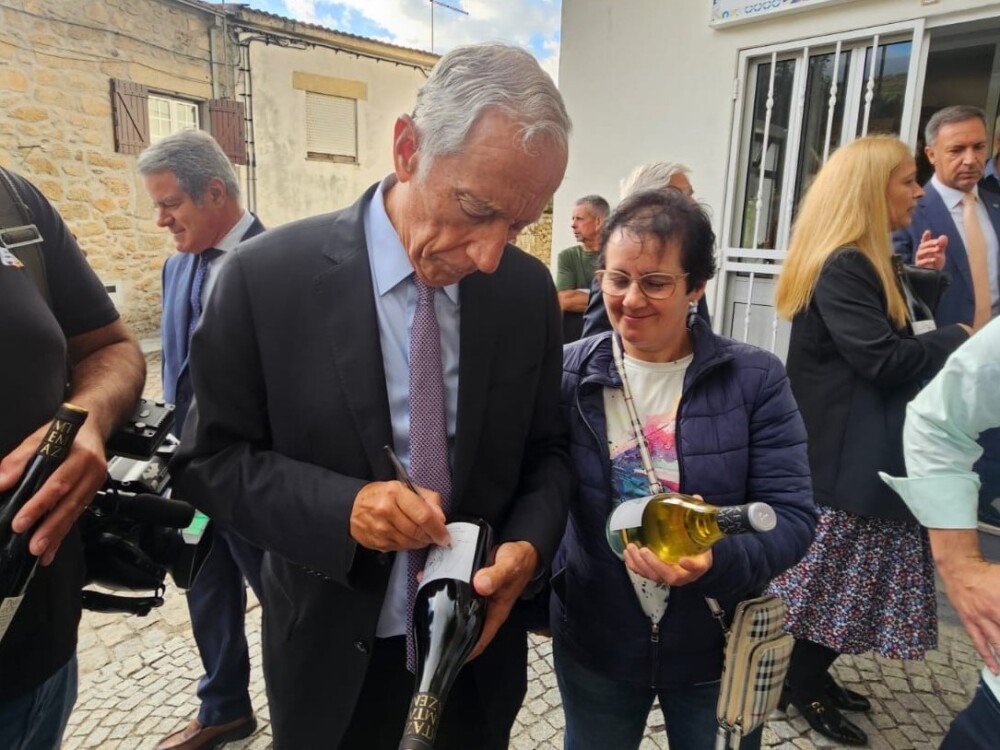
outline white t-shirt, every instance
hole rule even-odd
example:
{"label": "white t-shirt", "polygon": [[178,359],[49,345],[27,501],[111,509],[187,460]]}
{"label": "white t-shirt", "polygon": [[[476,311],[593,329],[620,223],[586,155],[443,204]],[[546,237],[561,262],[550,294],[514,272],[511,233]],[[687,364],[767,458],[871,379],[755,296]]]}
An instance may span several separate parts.
{"label": "white t-shirt", "polygon": [[[676,442],[676,417],[686,371],[693,359],[693,354],[676,361],[667,363],[650,363],[635,359],[625,354],[623,358],[625,374],[656,476],[665,491],[679,491],[679,466]],[[611,471],[611,480],[614,506],[623,501],[649,495],[650,487],[629,416],[623,390],[606,386],[603,393]],[[643,610],[655,624],[663,617],[670,588],[644,578],[627,569]]]}

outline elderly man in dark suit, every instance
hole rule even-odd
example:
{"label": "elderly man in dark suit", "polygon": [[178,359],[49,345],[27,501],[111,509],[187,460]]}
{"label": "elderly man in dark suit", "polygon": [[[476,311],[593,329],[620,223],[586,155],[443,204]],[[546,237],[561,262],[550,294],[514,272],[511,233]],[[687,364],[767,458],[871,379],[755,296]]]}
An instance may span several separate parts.
{"label": "elderly man in dark suit", "polygon": [[[893,238],[895,249],[906,262],[943,269],[952,281],[935,310],[936,324],[964,323],[979,329],[1000,312],[1000,289],[998,285],[998,267],[1000,263],[1000,195],[979,188],[989,152],[985,113],[976,107],[952,106],[933,114],[925,128],[926,153],[935,170],[934,175],[924,186],[925,194],[919,201],[909,228],[896,233]],[[976,467],[982,481],[980,500],[980,519],[1000,534],[1000,430],[988,430],[979,437],[985,454]]]}
{"label": "elderly man in dark suit", "polygon": [[[448,543],[446,520],[460,514],[486,519],[496,531],[495,562],[477,572],[472,584],[489,601],[484,632],[451,692],[438,732],[437,748],[507,748],[510,730],[526,689],[527,641],[516,600],[536,586],[562,535],[572,482],[558,400],[561,359],[560,314],[552,278],[545,266],[509,244],[523,228],[536,220],[561,181],[566,167],[569,120],[557,88],[528,53],[503,44],[461,47],[442,57],[419,93],[413,113],[397,118],[392,139],[393,172],[346,209],[285,225],[239,247],[225,267],[193,343],[192,372],[196,396],[179,455],[180,493],[264,549],[264,663],[276,750],[397,748],[415,680],[406,667],[407,593],[414,586],[407,559],[432,543]],[[392,445],[417,484],[416,493],[397,480],[383,446]],[[432,437],[442,447],[432,460],[426,448]]]}
{"label": "elderly man in dark suit", "polygon": [[[193,394],[190,374],[189,342],[221,266],[239,242],[265,231],[259,220],[241,207],[239,187],[235,171],[217,142],[204,131],[190,130],[173,134],[148,147],[138,158],[137,168],[156,207],[157,224],[169,230],[179,251],[165,262],[163,273],[163,310],[161,326],[164,398],[176,405],[175,428],[180,435]],[[164,738],[156,750],[197,750],[250,735],[257,728],[248,691],[250,663],[245,631],[245,578],[259,595],[262,551],[216,523],[211,551],[187,595],[194,635],[205,671],[197,689],[201,705],[198,715],[184,727]]]}

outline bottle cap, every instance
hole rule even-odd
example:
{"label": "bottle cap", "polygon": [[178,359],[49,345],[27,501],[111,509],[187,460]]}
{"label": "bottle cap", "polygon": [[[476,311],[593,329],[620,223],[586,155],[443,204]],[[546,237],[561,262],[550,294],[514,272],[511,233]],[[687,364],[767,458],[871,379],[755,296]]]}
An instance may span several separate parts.
{"label": "bottle cap", "polygon": [[772,507],[766,503],[762,502],[752,502],[747,507],[747,520],[750,526],[757,532],[764,532],[772,530],[776,525],[777,520],[776,515]]}

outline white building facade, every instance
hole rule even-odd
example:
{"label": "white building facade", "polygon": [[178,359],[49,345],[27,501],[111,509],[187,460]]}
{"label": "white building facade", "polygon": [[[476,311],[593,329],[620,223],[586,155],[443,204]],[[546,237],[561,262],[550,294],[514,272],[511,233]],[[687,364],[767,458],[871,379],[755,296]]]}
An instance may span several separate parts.
{"label": "white building facade", "polygon": [[401,47],[238,6],[228,16],[229,31],[241,48],[241,63],[236,92],[248,116],[245,138],[248,155],[245,177],[248,204],[269,227],[352,205],[368,187],[392,171],[391,148],[394,124],[399,115],[411,112],[419,89],[438,57],[430,53]]}
{"label": "white building facade", "polygon": [[[991,125],[1000,108],[1000,2],[984,0],[789,0],[563,0],[560,84],[575,126],[566,178],[555,198],[553,249],[571,244],[568,219],[575,198],[597,192],[616,203],[620,181],[634,166],[654,161],[680,161],[690,166],[697,199],[710,207],[718,240],[719,275],[708,290],[715,329],[782,354],[787,350],[788,324],[774,316],[773,284],[787,247],[792,221],[800,196],[831,150],[865,133],[894,133],[923,153],[923,126],[933,111],[952,104],[970,104],[984,108]],[[922,180],[930,176],[930,167],[919,157]]]}

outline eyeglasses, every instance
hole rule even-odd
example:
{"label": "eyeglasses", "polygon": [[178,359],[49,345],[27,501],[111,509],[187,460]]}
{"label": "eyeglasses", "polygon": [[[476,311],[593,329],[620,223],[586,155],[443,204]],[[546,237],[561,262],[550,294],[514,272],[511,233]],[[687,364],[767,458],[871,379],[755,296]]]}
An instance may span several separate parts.
{"label": "eyeglasses", "polygon": [[638,277],[632,277],[622,272],[613,270],[600,270],[595,273],[603,293],[613,297],[620,297],[625,296],[633,282],[638,283],[640,291],[648,298],[654,300],[664,300],[670,298],[674,293],[678,282],[688,276],[688,273],[676,274],[657,272],[644,274]]}

